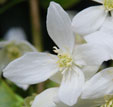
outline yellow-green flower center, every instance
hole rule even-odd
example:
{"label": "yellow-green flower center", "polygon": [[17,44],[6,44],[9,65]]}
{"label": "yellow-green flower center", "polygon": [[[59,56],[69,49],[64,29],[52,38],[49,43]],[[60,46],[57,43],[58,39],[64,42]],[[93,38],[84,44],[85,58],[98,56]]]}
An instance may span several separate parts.
{"label": "yellow-green flower center", "polygon": [[52,47],[55,49],[53,50],[56,54],[57,52],[58,58],[58,59],[57,63],[61,69],[64,68],[70,67],[72,64],[72,58],[70,54],[69,53],[65,53],[61,51],[61,50],[56,47]]}
{"label": "yellow-green flower center", "polygon": [[70,55],[66,54],[59,54],[58,56],[59,60],[57,62],[60,68],[66,67],[70,67],[72,63],[72,59]]}
{"label": "yellow-green flower center", "polygon": [[21,51],[17,45],[13,43],[9,43],[11,44],[8,44],[5,48],[7,55],[10,61],[11,59],[11,61],[21,56]]}
{"label": "yellow-green flower center", "polygon": [[113,98],[112,98],[108,100],[106,100],[106,103],[100,107],[113,107]]}
{"label": "yellow-green flower center", "polygon": [[113,0],[104,0],[104,7],[109,11],[113,10]]}

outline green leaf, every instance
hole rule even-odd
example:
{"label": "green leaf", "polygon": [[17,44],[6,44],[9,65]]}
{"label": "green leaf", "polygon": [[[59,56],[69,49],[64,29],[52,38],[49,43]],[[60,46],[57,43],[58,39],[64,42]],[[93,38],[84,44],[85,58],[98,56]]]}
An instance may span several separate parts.
{"label": "green leaf", "polygon": [[40,2],[42,6],[42,7],[47,8],[49,5],[51,1],[54,1],[58,3],[64,8],[65,8],[65,9],[70,7],[79,2],[80,0],[40,0]]}
{"label": "green leaf", "polygon": [[23,101],[23,100],[20,96],[16,95],[6,83],[2,80],[0,80],[0,107],[22,107]]}

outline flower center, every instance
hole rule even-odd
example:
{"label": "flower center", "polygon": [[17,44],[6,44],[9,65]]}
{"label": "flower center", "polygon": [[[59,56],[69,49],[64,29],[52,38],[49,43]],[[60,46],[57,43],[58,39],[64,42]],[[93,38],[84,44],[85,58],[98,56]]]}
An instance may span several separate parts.
{"label": "flower center", "polygon": [[[105,104],[100,107],[113,107],[113,96],[108,96],[108,99],[104,100],[107,102]],[[110,98],[109,99],[109,97],[110,97]]]}
{"label": "flower center", "polygon": [[71,66],[72,64],[72,56],[71,58],[70,54],[66,53],[64,53],[59,49],[55,48],[57,47],[52,47],[55,49],[53,51],[58,54],[58,61],[57,62],[60,68],[66,68]]}
{"label": "flower center", "polygon": [[113,0],[104,0],[104,7],[109,11],[113,10]]}
{"label": "flower center", "polygon": [[18,46],[13,43],[8,44],[5,48],[6,52],[8,57],[11,61],[21,56],[21,52]]}
{"label": "flower center", "polygon": [[60,65],[58,66],[62,68],[63,67],[70,67],[72,63],[72,58],[67,54],[58,54],[59,61],[58,59],[57,63]]}

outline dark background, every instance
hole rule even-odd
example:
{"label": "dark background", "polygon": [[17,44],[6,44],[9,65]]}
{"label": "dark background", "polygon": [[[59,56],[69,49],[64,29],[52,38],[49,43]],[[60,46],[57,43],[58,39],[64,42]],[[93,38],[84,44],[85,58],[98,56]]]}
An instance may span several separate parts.
{"label": "dark background", "polygon": [[[0,38],[2,38],[9,29],[13,27],[14,29],[14,27],[18,27],[22,28],[25,32],[27,36],[27,39],[31,42],[32,42],[31,31],[31,25],[30,12],[29,1],[25,0],[25,1],[19,3],[11,7],[4,11],[5,12],[0,13]],[[40,8],[40,12],[41,26],[42,33],[44,45],[45,46],[44,49],[47,50],[51,50],[53,45],[54,45],[54,44],[50,38],[49,37],[47,33],[46,26],[46,19],[47,9],[41,7],[41,4],[39,4]],[[90,0],[80,0],[80,2],[76,4],[74,4],[70,7],[64,10],[69,10],[78,11],[78,12],[83,9],[93,5],[97,5],[98,4]],[[8,4],[8,2],[4,2],[6,3],[0,5],[0,9],[4,7],[4,6]]]}

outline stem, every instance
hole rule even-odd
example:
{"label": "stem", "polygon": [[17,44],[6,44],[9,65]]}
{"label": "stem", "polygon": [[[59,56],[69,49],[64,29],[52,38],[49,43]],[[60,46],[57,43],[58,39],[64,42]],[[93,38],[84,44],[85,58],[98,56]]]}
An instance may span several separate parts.
{"label": "stem", "polygon": [[[31,17],[32,21],[31,19],[32,23],[32,32],[33,42],[35,46],[38,50],[38,51],[42,51],[43,49],[42,37],[40,25],[40,21],[39,6],[39,0],[30,0],[30,5],[31,13]],[[38,91],[38,93],[44,90],[44,83],[41,83],[37,85]]]}
{"label": "stem", "polygon": [[43,49],[42,38],[40,26],[40,19],[39,8],[39,4],[38,0],[30,0],[30,5],[31,13],[31,17],[32,21],[31,19],[32,23],[32,30],[33,42],[36,48],[40,51],[44,50]]}

